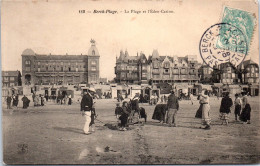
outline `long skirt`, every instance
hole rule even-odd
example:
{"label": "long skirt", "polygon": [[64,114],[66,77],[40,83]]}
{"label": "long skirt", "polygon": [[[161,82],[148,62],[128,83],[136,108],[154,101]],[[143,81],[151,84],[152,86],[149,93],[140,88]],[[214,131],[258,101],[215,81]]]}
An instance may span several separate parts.
{"label": "long skirt", "polygon": [[241,116],[240,115],[241,109],[241,105],[236,105],[235,108],[235,115]]}
{"label": "long skirt", "polygon": [[166,112],[167,108],[167,104],[157,104],[154,110],[154,112],[152,118],[152,119],[162,121],[166,122],[165,121]]}
{"label": "long skirt", "polygon": [[68,105],[71,105],[72,103],[72,99],[70,98],[69,97]]}
{"label": "long skirt", "polygon": [[240,116],[240,120],[244,122],[247,122],[247,120],[250,120],[251,114],[251,108],[249,104],[246,104],[245,108],[243,109]]}
{"label": "long skirt", "polygon": [[121,119],[121,127],[126,127],[128,119],[128,116],[126,114],[122,114],[119,118],[120,121]]}
{"label": "long skirt", "polygon": [[211,121],[210,115],[209,117],[210,105],[208,104],[202,104],[202,125],[209,125]]}
{"label": "long skirt", "polygon": [[202,110],[203,104],[200,104],[200,106],[196,113],[195,118],[202,118]]}

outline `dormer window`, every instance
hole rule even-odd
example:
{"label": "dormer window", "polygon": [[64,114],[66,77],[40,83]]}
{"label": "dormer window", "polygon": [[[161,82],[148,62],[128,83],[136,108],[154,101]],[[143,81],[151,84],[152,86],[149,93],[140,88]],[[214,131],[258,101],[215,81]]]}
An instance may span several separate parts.
{"label": "dormer window", "polygon": [[25,63],[26,65],[30,65],[31,63],[31,61],[30,60],[26,60]]}
{"label": "dormer window", "polygon": [[171,67],[170,66],[170,64],[171,63],[168,62],[164,63],[164,67],[167,68]]}

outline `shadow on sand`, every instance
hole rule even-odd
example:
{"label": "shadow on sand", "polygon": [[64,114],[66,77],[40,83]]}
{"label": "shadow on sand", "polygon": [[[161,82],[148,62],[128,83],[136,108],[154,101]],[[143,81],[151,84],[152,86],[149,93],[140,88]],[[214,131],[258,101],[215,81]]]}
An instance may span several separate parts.
{"label": "shadow on sand", "polygon": [[83,129],[68,127],[63,128],[61,127],[53,127],[54,130],[62,131],[67,132],[71,132],[79,134],[83,134],[83,132],[84,134]]}

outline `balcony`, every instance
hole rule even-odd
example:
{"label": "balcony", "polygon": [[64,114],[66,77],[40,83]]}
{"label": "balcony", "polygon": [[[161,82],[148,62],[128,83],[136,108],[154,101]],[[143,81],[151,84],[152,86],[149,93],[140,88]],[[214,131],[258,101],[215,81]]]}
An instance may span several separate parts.
{"label": "balcony", "polygon": [[159,70],[152,70],[152,74],[160,74]]}

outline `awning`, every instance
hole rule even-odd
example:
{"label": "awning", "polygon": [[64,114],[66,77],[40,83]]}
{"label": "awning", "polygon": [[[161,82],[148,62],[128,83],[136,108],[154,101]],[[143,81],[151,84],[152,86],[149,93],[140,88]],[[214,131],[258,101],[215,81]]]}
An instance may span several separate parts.
{"label": "awning", "polygon": [[251,88],[259,89],[259,85],[253,84],[255,85],[250,85],[250,89]]}
{"label": "awning", "polygon": [[175,88],[178,89],[188,89],[188,85],[184,84],[182,85],[176,85]]}
{"label": "awning", "polygon": [[205,89],[209,91],[212,91],[212,85],[202,85],[204,84],[201,85],[202,89]]}
{"label": "awning", "polygon": [[223,84],[221,83],[214,83],[214,86],[219,88],[223,86]]}
{"label": "awning", "polygon": [[239,85],[229,85],[229,88],[241,88],[241,86]]}

